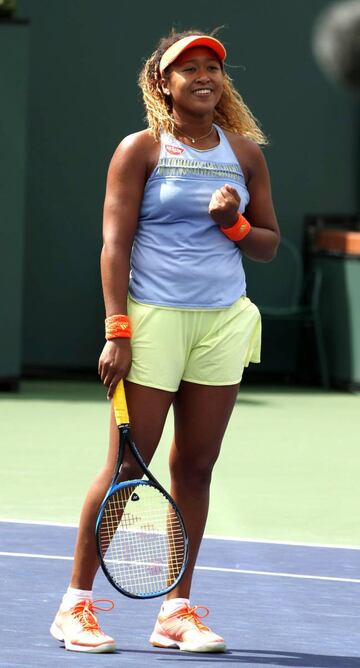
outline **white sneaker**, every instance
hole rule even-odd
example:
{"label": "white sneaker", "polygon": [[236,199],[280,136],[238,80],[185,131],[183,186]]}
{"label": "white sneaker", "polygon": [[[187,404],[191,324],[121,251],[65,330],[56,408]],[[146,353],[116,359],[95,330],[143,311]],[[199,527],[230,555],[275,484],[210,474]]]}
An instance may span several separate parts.
{"label": "white sneaker", "polygon": [[[213,632],[206,626],[202,623],[201,619],[209,614],[209,610],[204,606],[196,606],[192,607],[185,605],[167,616],[160,612],[156,622],[154,630],[149,640],[153,646],[165,648],[177,648],[184,651],[199,652],[226,652],[225,640]],[[200,608],[205,610],[205,614],[201,616],[195,612]]]}
{"label": "white sneaker", "polygon": [[94,612],[96,610],[108,611],[114,609],[114,603],[110,600],[111,608],[103,608],[93,605],[107,599],[102,599],[94,602],[88,599],[84,599],[68,610],[63,610],[61,605],[49,631],[55,639],[65,642],[65,649],[73,651],[99,653],[115,651],[116,647],[114,640],[109,636],[104,634],[100,627]]}

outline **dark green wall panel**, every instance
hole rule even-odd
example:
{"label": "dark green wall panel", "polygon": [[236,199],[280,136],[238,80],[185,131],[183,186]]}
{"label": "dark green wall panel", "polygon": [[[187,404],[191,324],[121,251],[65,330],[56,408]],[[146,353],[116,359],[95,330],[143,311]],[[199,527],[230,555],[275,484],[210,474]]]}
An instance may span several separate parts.
{"label": "dark green wall panel", "polygon": [[0,100],[1,108],[0,131],[0,302],[1,306],[0,319],[0,383],[4,380],[15,380],[20,377],[22,368],[23,286],[24,276],[23,272],[25,201],[26,130],[27,119],[28,25],[18,23],[0,22]]}
{"label": "dark green wall panel", "polygon": [[324,287],[323,296],[321,307],[330,376],[333,384],[347,387],[360,389],[360,297],[359,293],[360,279],[360,258],[355,256],[342,257],[334,255],[326,257],[320,255],[314,258],[314,263],[322,270]]}

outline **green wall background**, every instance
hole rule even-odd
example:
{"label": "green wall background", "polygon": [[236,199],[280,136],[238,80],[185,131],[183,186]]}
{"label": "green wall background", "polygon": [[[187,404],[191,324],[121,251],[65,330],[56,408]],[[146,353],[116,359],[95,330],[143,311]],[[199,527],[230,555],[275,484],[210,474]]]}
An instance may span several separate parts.
{"label": "green wall background", "polygon": [[28,34],[28,25],[17,21],[2,21],[0,25],[0,102],[1,106],[0,121],[0,302],[1,306],[0,327],[0,388],[2,382],[20,377],[22,364],[22,337],[24,232],[25,208],[25,193],[27,116]]}
{"label": "green wall background", "polygon": [[[107,166],[114,149],[123,136],[144,127],[141,94],[137,87],[137,76],[143,60],[153,49],[159,37],[174,25],[182,30],[193,26],[207,31],[224,24],[221,36],[227,47],[231,75],[245,100],[260,121],[272,143],[265,151],[272,178],[274,200],[283,234],[301,246],[303,215],[315,212],[350,213],[356,209],[356,102],[350,95],[327,82],[313,60],[310,47],[312,24],[328,0],[313,0],[307,4],[300,0],[253,0],[249,2],[230,0],[224,5],[206,0],[182,1],[174,18],[174,5],[161,0],[155,4],[125,4],[116,0],[108,0],[101,4],[92,0],[75,0],[58,3],[41,0],[18,0],[18,16],[30,18],[31,26],[26,224],[23,361],[26,369],[56,367],[65,368],[96,369],[98,355],[103,344],[103,310],[99,270],[102,207]],[[261,301],[262,287],[280,270],[274,262],[258,281],[257,264],[247,263],[249,295]],[[280,367],[285,358],[283,349],[279,361]]]}

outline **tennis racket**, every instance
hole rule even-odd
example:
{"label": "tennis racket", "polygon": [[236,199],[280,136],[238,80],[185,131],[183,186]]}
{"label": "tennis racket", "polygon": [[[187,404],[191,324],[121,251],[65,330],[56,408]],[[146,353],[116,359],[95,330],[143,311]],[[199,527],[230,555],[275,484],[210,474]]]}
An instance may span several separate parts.
{"label": "tennis racket", "polygon": [[[188,540],[182,516],[174,501],[149,471],[132,439],[123,382],[121,379],[114,393],[113,404],[117,424],[119,431],[119,448],[117,461],[112,481],[99,510],[96,525],[96,537],[98,554],[103,572],[111,584],[120,592],[128,597],[144,599],[160,596],[172,590],[179,582],[185,570],[188,558]],[[127,447],[147,478],[118,482],[126,448]]]}

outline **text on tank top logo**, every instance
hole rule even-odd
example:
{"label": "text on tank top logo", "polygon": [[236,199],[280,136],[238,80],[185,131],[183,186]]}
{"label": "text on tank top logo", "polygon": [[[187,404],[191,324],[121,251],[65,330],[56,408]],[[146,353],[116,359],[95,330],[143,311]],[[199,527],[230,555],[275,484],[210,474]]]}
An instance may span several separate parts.
{"label": "text on tank top logo", "polygon": [[180,155],[184,150],[183,148],[167,144],[165,146],[166,151],[172,155]]}

